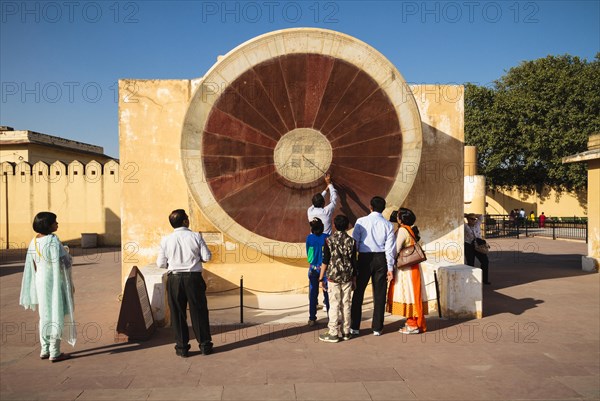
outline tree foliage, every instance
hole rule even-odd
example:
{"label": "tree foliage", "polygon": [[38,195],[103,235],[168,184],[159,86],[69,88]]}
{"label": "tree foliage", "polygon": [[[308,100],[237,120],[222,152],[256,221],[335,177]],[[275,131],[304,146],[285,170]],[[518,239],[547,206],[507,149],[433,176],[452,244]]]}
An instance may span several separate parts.
{"label": "tree foliage", "polygon": [[467,84],[465,90],[465,144],[477,146],[479,174],[485,175],[489,186],[496,187],[518,186],[533,189],[545,184],[559,190],[583,189],[586,185],[587,176],[585,163],[562,164],[563,157],[587,150],[587,140],[591,134],[600,133],[600,52],[592,62],[568,55],[548,57],[524,62],[510,70],[490,87]]}

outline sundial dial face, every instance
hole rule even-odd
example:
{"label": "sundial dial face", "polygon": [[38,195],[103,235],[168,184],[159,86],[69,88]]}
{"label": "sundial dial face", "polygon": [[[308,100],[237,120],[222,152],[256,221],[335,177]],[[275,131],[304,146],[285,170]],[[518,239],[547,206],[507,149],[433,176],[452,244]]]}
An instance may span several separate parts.
{"label": "sundial dial face", "polygon": [[274,150],[273,159],[276,171],[280,176],[292,183],[297,184],[309,184],[318,181],[329,168],[332,160],[332,147],[328,139],[319,131],[312,128],[303,127],[301,128],[296,128],[284,134],[279,140]]}
{"label": "sundial dial face", "polygon": [[[341,33],[318,29],[305,28],[278,31],[255,38],[231,51],[209,70],[192,98],[182,133],[182,158],[190,192],[205,214],[217,228],[240,242],[276,256],[289,256],[289,246],[302,247],[309,229],[306,213],[313,195],[325,188],[323,174],[329,171],[340,194],[340,202],[336,212],[348,215],[351,221],[368,213],[369,200],[375,195],[385,196],[389,204],[400,204],[408,194],[420,159],[421,143],[421,122],[412,94],[398,71],[378,52],[364,43]],[[405,172],[407,164],[411,174]]]}

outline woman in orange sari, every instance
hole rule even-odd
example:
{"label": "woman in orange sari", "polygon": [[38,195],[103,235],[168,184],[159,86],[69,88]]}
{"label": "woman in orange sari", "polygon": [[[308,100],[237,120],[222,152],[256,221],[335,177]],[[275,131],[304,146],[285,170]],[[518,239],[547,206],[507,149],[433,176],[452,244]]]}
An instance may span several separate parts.
{"label": "woman in orange sari", "polygon": [[[394,279],[391,281],[388,293],[387,311],[395,315],[405,316],[407,319],[404,327],[400,329],[400,333],[405,334],[418,334],[426,331],[426,325],[425,316],[428,312],[428,305],[422,272],[419,264],[394,270]],[[400,208],[397,214],[397,220],[399,227],[397,234],[397,251],[412,245],[420,239],[418,227],[413,226],[416,220],[416,216],[410,209]]]}

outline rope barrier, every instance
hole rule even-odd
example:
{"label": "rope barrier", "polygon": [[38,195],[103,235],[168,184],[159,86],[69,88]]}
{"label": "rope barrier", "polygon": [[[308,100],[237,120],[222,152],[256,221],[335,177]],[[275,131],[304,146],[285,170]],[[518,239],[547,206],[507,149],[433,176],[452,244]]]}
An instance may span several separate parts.
{"label": "rope barrier", "polygon": [[218,291],[210,292],[207,291],[206,293],[207,295],[214,294],[222,293],[231,291],[236,290],[240,288],[241,287],[237,286],[235,287],[230,289]]}
{"label": "rope barrier", "polygon": [[294,309],[305,308],[309,306],[307,303],[306,305],[296,306],[297,307],[279,308],[260,308],[256,307],[244,306],[244,308],[255,310],[274,311],[278,311]]}
{"label": "rope barrier", "polygon": [[[305,305],[296,306],[283,308],[265,308],[253,307],[245,305],[243,305],[243,308],[254,310],[271,311],[275,311],[290,310],[294,309],[305,308],[309,306],[309,304],[305,304]],[[238,305],[236,306],[220,308],[212,308],[208,310],[210,311],[216,311],[234,309],[241,307]],[[367,301],[369,302],[364,302],[363,305],[368,305],[373,303],[373,301]]]}
{"label": "rope barrier", "polygon": [[309,286],[305,286],[300,288],[288,290],[272,291],[264,291],[253,289],[246,287],[244,287],[246,290],[255,292],[264,293],[282,293],[295,292],[309,288]]}
{"label": "rope barrier", "polygon": [[236,309],[240,307],[238,306],[231,306],[233,307],[216,308],[212,309],[211,307],[210,311],[218,311],[225,310]]}
{"label": "rope barrier", "polygon": [[[275,294],[280,293],[297,292],[309,288],[309,286],[305,286],[300,288],[288,290],[269,291],[265,291],[244,287],[244,290],[260,293],[268,293]],[[241,287],[238,286],[233,288],[225,290],[219,291],[210,292],[206,292],[207,295],[217,294],[231,291],[240,289]]]}

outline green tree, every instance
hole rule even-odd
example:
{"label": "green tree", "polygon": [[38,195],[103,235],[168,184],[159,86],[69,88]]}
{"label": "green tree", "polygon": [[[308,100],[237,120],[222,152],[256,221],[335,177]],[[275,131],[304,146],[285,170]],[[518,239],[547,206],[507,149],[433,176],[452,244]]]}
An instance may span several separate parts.
{"label": "green tree", "polygon": [[524,188],[534,189],[546,184],[558,190],[582,189],[586,186],[587,176],[585,163],[562,164],[561,158],[587,150],[587,142],[589,135],[600,132],[600,52],[592,62],[568,55],[548,57],[524,62],[510,70],[489,88],[468,83],[465,88],[465,144],[477,146],[479,173],[486,176],[489,187],[507,187],[515,185]]}

